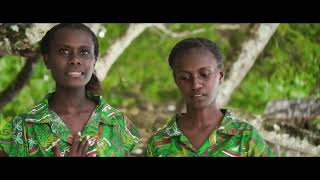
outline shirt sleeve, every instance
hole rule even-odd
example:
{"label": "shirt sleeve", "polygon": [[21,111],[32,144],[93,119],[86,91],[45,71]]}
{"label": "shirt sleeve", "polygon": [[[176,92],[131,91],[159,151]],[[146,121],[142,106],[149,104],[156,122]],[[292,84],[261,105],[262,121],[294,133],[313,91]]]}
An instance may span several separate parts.
{"label": "shirt sleeve", "polygon": [[24,131],[23,120],[18,116],[13,119],[13,120],[8,122],[0,131],[0,152],[6,154],[7,156],[11,156],[18,157],[27,156],[27,145],[25,142],[25,135]]}
{"label": "shirt sleeve", "polygon": [[6,123],[0,131],[0,154],[6,154],[8,156],[11,148],[12,142],[12,136],[13,132],[12,121],[10,121]]}
{"label": "shirt sleeve", "polygon": [[147,144],[145,150],[145,155],[148,157],[153,157],[154,156],[153,149],[154,148],[153,143],[152,136],[147,142]]}
{"label": "shirt sleeve", "polygon": [[251,134],[251,137],[249,141],[249,156],[260,157],[268,157],[273,156],[273,152],[270,147],[259,133],[254,127]]}
{"label": "shirt sleeve", "polygon": [[124,115],[121,112],[123,121],[121,121],[122,123],[120,124],[122,131],[122,138],[124,143],[124,147],[126,152],[130,152],[134,149],[135,145],[139,142],[139,137],[140,137],[139,133],[137,129],[134,125],[129,119],[129,118]]}

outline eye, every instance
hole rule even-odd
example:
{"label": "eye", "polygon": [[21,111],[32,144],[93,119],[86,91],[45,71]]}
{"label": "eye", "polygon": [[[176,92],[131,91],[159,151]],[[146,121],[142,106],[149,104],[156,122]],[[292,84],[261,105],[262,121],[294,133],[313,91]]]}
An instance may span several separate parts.
{"label": "eye", "polygon": [[200,76],[204,79],[208,79],[210,75],[210,73],[208,72],[204,72],[200,73]]}
{"label": "eye", "polygon": [[80,49],[80,54],[83,55],[88,56],[86,55],[90,55],[90,51],[86,49],[82,49],[81,51]]}
{"label": "eye", "polygon": [[185,74],[183,75],[179,75],[179,79],[182,80],[189,80],[190,79],[190,75]]}
{"label": "eye", "polygon": [[59,53],[63,55],[69,55],[70,53],[70,51],[68,49],[62,48],[58,50]]}

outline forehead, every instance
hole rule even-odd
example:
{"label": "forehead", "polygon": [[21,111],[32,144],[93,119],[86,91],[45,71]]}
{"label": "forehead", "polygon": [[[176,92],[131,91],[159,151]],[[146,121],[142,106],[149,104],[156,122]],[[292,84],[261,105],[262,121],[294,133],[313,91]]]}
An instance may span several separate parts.
{"label": "forehead", "polygon": [[176,70],[191,71],[198,70],[202,68],[216,68],[217,66],[217,61],[215,57],[209,50],[202,48],[193,48],[186,51],[175,59],[174,62],[174,67],[172,67]]}
{"label": "forehead", "polygon": [[67,28],[63,28],[54,33],[54,37],[51,43],[53,45],[65,45],[74,47],[81,46],[85,46],[92,47],[93,49],[94,44],[91,36],[88,32],[76,29]]}

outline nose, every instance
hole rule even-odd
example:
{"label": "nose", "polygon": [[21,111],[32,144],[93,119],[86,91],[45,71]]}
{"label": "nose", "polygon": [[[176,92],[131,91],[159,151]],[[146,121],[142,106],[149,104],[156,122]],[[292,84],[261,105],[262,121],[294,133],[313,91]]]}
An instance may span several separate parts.
{"label": "nose", "polygon": [[80,58],[74,54],[73,53],[70,57],[70,58],[68,62],[69,64],[74,65],[78,65],[82,64]]}
{"label": "nose", "polygon": [[192,90],[196,90],[202,87],[201,80],[199,80],[196,76],[194,79],[193,77],[192,84]]}

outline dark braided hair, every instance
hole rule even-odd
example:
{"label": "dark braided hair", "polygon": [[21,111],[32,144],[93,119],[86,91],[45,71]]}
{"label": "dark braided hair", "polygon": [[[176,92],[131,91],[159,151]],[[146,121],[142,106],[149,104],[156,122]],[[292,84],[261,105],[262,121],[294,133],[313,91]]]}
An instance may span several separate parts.
{"label": "dark braided hair", "polygon": [[187,51],[193,48],[200,48],[208,50],[213,54],[217,61],[217,64],[218,68],[222,68],[223,66],[223,62],[221,53],[219,48],[216,43],[204,38],[189,38],[181,41],[176,44],[171,51],[168,59],[171,69],[173,69],[174,63],[175,60],[182,55]]}
{"label": "dark braided hair", "polygon": [[[99,47],[98,40],[96,36],[92,30],[87,26],[81,23],[63,23],[56,25],[53,27],[48,31],[47,31],[45,35],[40,42],[40,48],[41,54],[47,54],[50,50],[50,45],[53,40],[54,40],[56,32],[57,32],[62,29],[71,29],[83,31],[89,33],[92,39],[94,46],[94,50],[95,60],[97,60],[99,52]],[[94,72],[89,82],[86,85],[86,91],[88,91],[92,93],[99,94],[101,93],[101,86],[99,81]]]}

